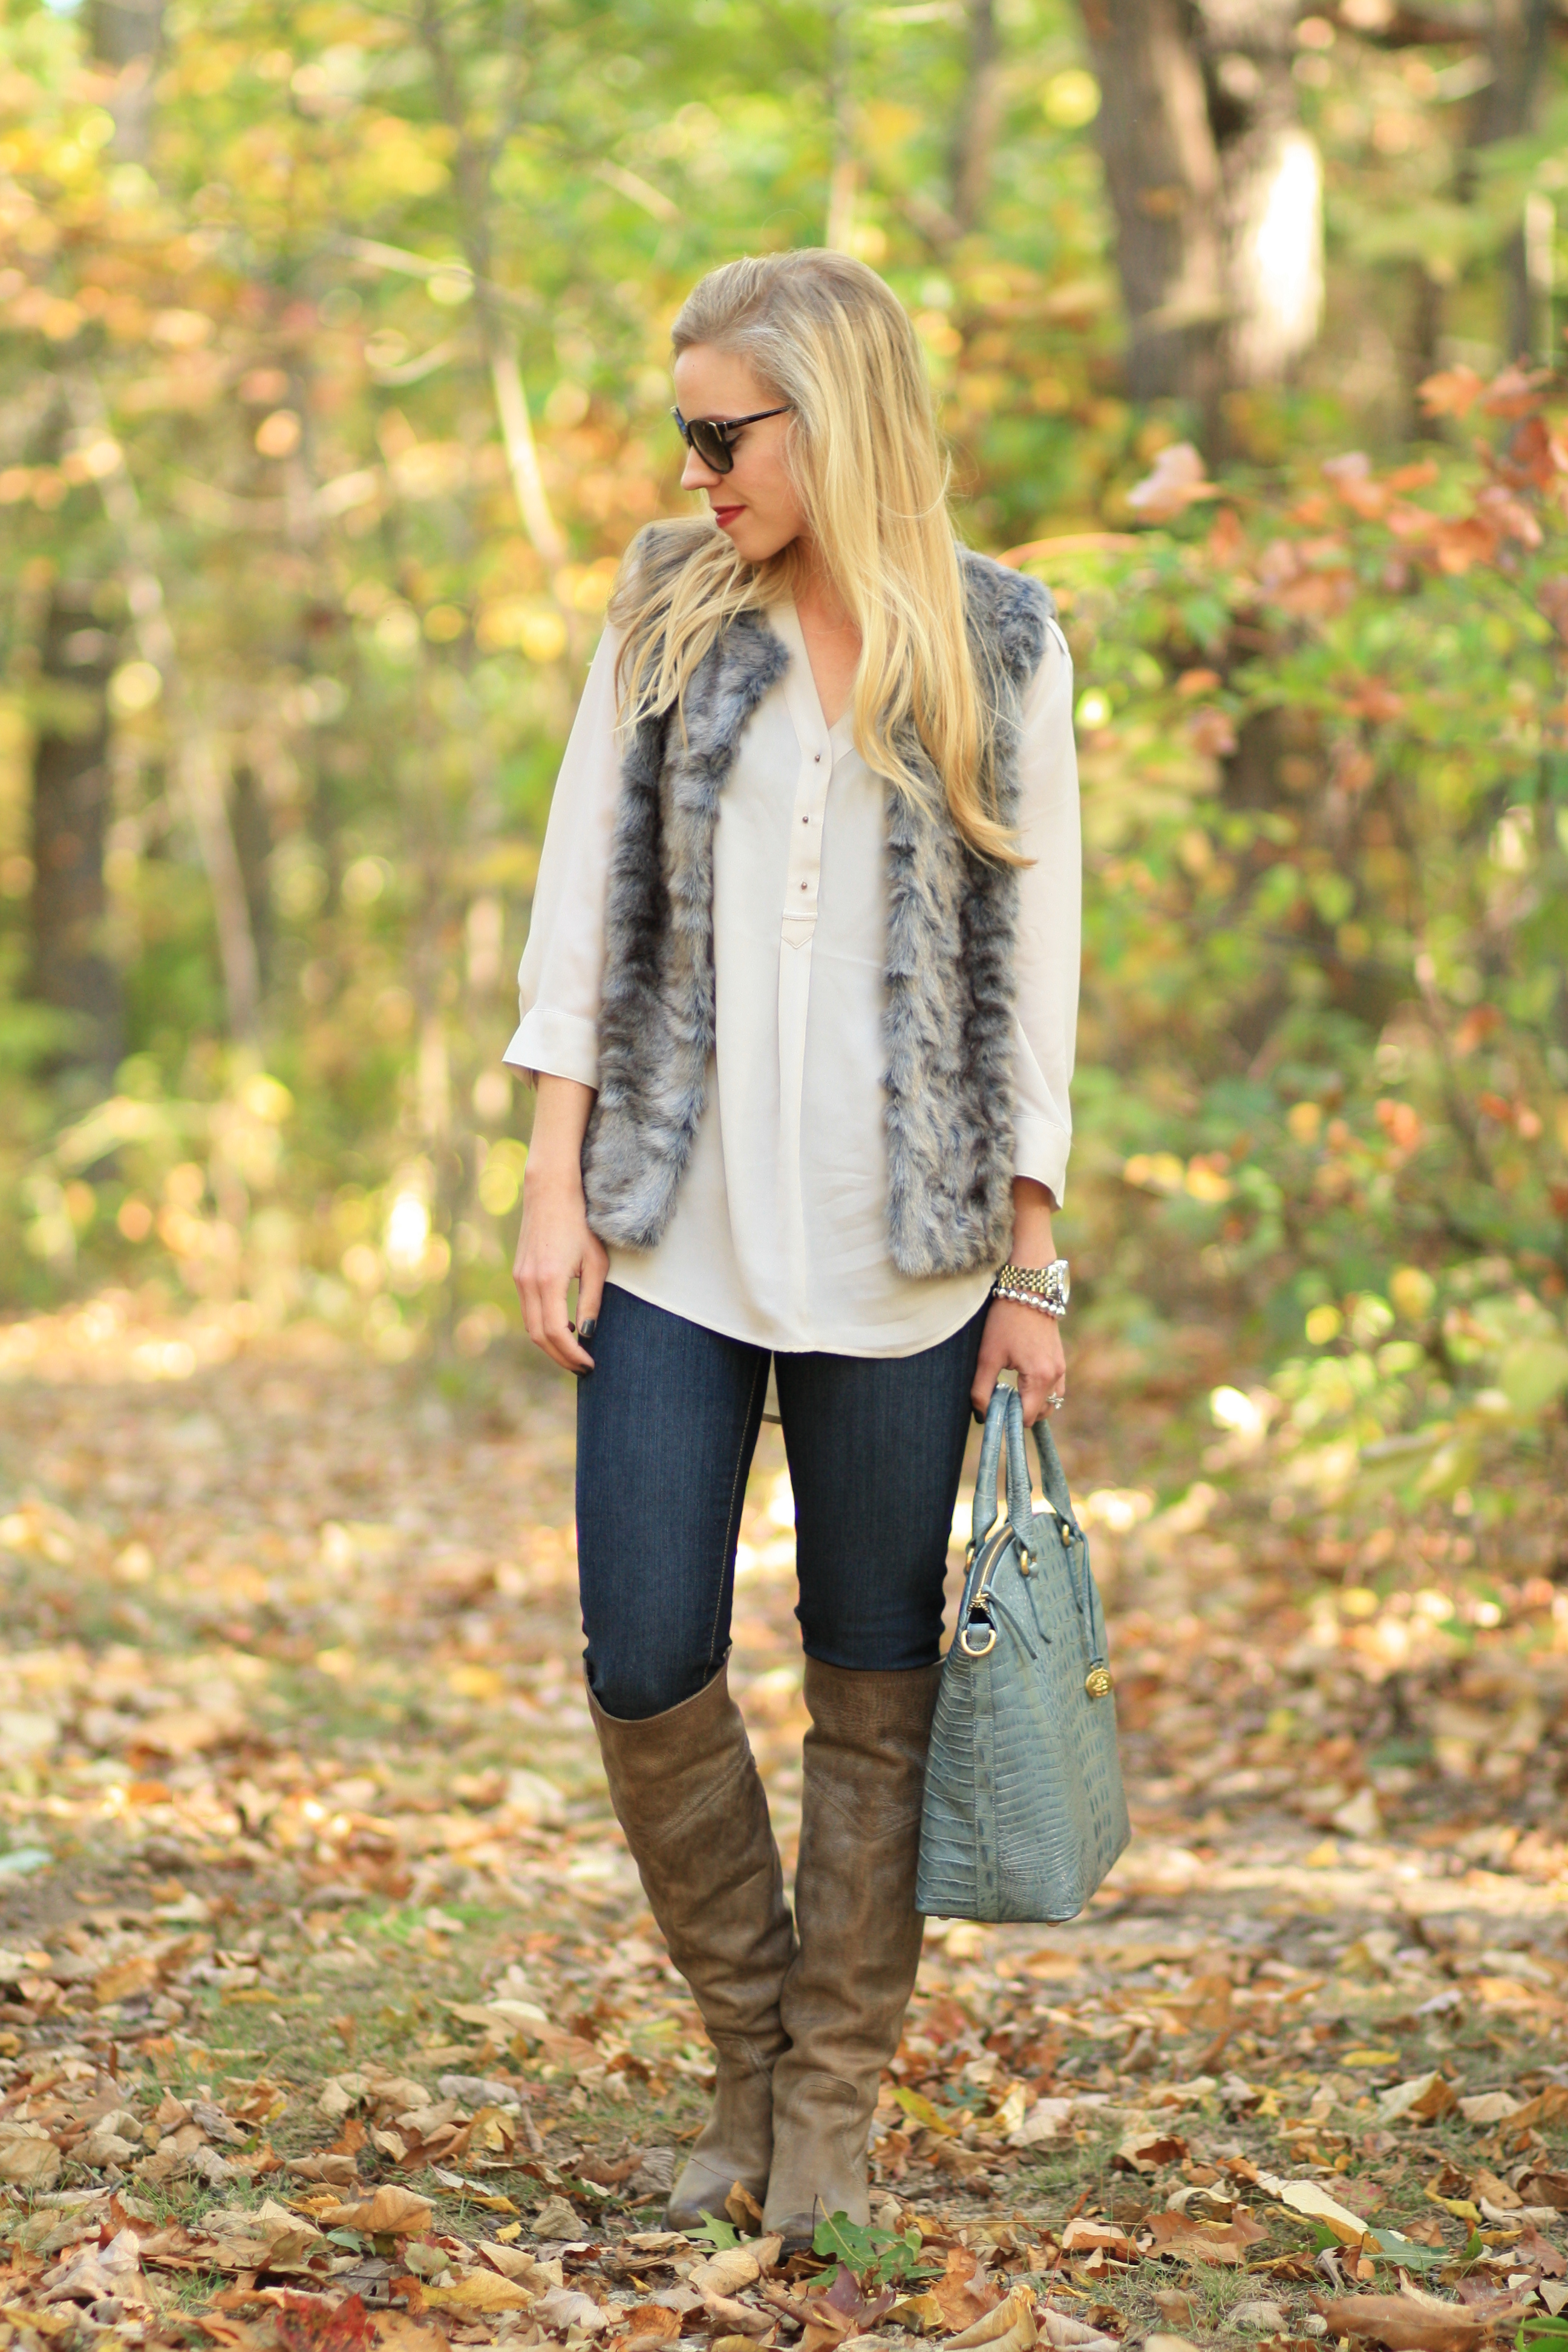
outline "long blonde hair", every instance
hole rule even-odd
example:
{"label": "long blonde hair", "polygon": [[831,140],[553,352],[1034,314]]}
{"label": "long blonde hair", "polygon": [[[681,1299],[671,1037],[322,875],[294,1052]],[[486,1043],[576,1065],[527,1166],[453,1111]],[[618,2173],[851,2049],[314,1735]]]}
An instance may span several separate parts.
{"label": "long blonde hair", "polygon": [[[785,456],[812,539],[862,640],[853,694],[854,743],[869,768],[919,800],[928,797],[928,780],[907,754],[910,730],[942,782],[954,825],[976,852],[1006,864],[1019,862],[1013,835],[997,815],[992,775],[995,683],[976,675],[958,555],[945,503],[951,470],[939,444],[922,358],[910,320],[891,290],[867,265],[837,252],[814,249],[739,259],[705,276],[684,302],[671,330],[675,354],[701,344],[741,355],[780,403],[790,404]],[[721,629],[738,614],[776,604],[795,589],[802,559],[795,544],[760,565],[745,562],[717,526],[697,521],[672,533],[683,562],[626,565],[609,610],[627,635],[622,665],[623,704],[631,718],[679,706],[689,679]]]}

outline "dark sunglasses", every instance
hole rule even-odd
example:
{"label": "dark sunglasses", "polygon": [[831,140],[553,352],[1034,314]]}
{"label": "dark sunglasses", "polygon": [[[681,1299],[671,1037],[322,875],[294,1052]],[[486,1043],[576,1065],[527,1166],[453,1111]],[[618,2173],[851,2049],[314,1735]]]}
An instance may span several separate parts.
{"label": "dark sunglasses", "polygon": [[678,407],[670,411],[678,429],[688,448],[695,451],[703,463],[718,474],[726,475],[732,470],[734,460],[733,439],[747,425],[786,413],[794,404],[785,404],[734,419],[698,419],[688,423]]}

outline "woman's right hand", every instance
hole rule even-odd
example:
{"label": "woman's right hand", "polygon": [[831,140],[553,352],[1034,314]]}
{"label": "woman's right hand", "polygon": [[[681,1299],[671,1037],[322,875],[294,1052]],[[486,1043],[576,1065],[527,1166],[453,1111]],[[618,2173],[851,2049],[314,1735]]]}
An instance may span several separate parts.
{"label": "woman's right hand", "polygon": [[512,1273],[531,1340],[560,1366],[574,1373],[592,1372],[593,1359],[574,1333],[568,1312],[568,1286],[577,1279],[577,1331],[589,1332],[599,1313],[608,1265],[607,1252],[588,1226],[581,1171],[581,1150],[595,1092],[574,1082],[542,1075],[523,1183],[523,1212]]}

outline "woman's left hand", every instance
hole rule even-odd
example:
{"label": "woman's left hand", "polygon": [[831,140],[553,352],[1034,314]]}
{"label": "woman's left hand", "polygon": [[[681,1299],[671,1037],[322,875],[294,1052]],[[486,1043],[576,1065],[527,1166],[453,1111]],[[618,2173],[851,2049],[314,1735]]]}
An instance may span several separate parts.
{"label": "woman's left hand", "polygon": [[1032,1426],[1047,1410],[1047,1400],[1066,1396],[1066,1361],[1059,1320],[1037,1308],[994,1297],[984,1326],[971,1399],[977,1413],[984,1414],[1000,1372],[1006,1368],[1016,1370],[1026,1424]]}

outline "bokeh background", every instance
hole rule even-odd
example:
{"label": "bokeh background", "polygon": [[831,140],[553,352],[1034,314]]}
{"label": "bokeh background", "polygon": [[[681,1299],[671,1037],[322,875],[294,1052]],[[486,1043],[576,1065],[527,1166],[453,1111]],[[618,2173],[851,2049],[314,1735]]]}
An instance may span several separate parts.
{"label": "bokeh background", "polygon": [[1568,1190],[1568,528],[1560,209],[1568,175],[1568,18],[1558,0],[1353,0],[1310,11],[1272,0],[418,0],[384,8],[323,0],[4,0],[0,7],[0,1294],[20,1316],[109,1291],[121,1318],[238,1335],[310,1320],[472,1397],[523,1351],[508,1278],[530,1105],[500,1066],[552,779],[622,550],[642,522],[683,507],[667,370],[668,321],[695,276],[732,253],[831,241],[882,269],[914,315],[952,448],[960,530],[1049,581],[1074,647],[1088,856],[1085,990],[1066,1245],[1075,1261],[1077,1406],[1129,1525],[1160,1493],[1242,1491],[1320,1575],[1426,1585],[1433,1615],[1568,1643],[1562,1513]]}

